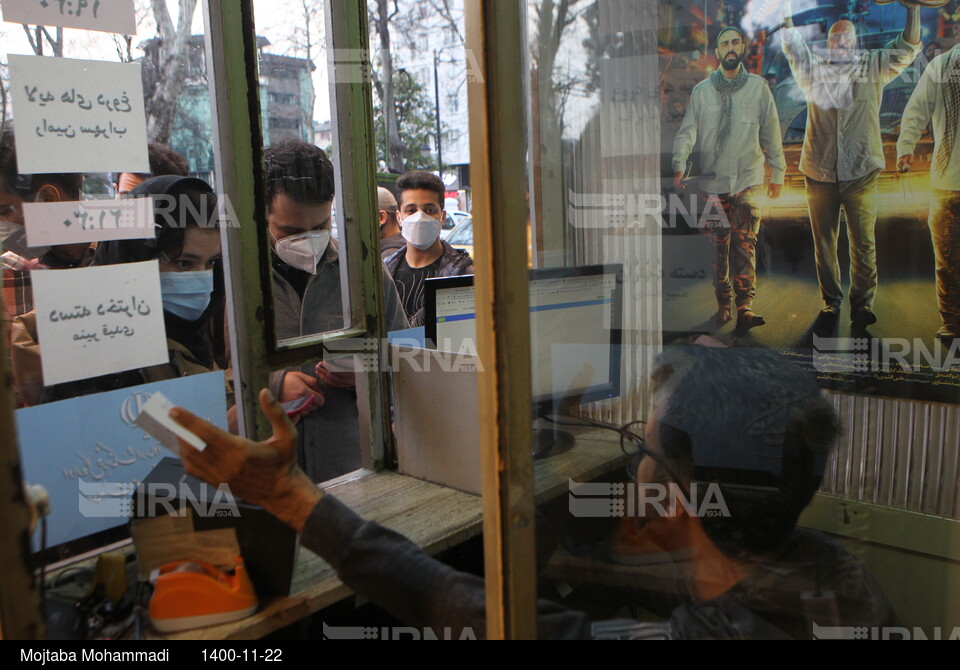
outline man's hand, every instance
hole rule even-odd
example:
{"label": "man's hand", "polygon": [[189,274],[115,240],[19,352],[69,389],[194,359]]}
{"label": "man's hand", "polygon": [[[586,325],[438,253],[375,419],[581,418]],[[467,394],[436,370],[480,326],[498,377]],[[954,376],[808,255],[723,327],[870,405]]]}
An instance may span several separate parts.
{"label": "man's hand", "polygon": [[258,443],[226,432],[197,417],[185,409],[177,407],[170,411],[171,418],[200,437],[208,445],[202,452],[180,440],[180,452],[186,471],[212,485],[228,484],[231,494],[262,507],[282,521],[299,531],[322,494],[296,464],[295,452],[297,432],[281,407],[267,390],[263,389],[259,397],[261,408],[270,421],[273,429],[273,435],[265,441]]}
{"label": "man's hand", "polygon": [[354,388],[356,385],[356,373],[334,369],[334,366],[322,361],[315,367],[315,374],[320,381],[330,387],[339,388]]}
{"label": "man's hand", "polygon": [[325,400],[324,395],[316,378],[298,371],[287,371],[284,375],[280,391],[280,402],[288,402],[303,397],[312,397],[311,408],[323,407]]}
{"label": "man's hand", "polygon": [[780,197],[782,190],[782,184],[778,184],[770,183],[768,186],[767,196],[771,199],[777,199]]}
{"label": "man's hand", "polygon": [[898,165],[898,169],[900,173],[906,173],[911,171],[914,158],[914,154],[907,154],[899,158]]}
{"label": "man's hand", "polygon": [[683,184],[683,172],[676,172],[674,176],[674,187],[677,192],[681,192],[685,190],[686,186]]}
{"label": "man's hand", "polygon": [[782,5],[783,24],[786,28],[790,28],[794,27],[793,18],[793,10],[791,0],[783,0]]}

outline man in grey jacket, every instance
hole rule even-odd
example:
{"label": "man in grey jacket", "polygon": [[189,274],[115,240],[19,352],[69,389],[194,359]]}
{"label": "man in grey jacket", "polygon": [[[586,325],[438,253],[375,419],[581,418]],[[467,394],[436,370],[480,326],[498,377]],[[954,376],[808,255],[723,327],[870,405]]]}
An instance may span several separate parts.
{"label": "man in grey jacket", "polygon": [[[297,140],[288,140],[266,148],[264,156],[268,209],[268,231],[272,248],[272,272],[277,336],[280,340],[337,330],[344,328],[339,252],[336,240],[331,239],[331,214],[335,187],[333,165],[320,148]],[[273,372],[270,381],[274,396],[283,402],[309,396],[315,409],[302,418],[298,445],[298,463],[313,481],[324,481],[360,468],[358,416],[352,375],[329,370],[323,363]],[[406,328],[407,324],[392,281],[384,270],[383,281],[386,326],[389,331]]]}

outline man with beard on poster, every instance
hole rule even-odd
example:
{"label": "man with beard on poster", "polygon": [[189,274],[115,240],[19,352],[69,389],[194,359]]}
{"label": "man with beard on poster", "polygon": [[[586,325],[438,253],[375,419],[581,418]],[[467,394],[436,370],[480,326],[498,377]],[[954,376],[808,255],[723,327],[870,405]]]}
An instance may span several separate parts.
{"label": "man with beard on poster", "polygon": [[828,33],[828,53],[822,56],[813,53],[793,23],[791,2],[785,0],[782,50],[807,101],[808,110],[800,167],[806,182],[806,198],[813,236],[818,279],[824,304],[820,316],[835,321],[839,316],[843,297],[838,260],[838,239],[841,208],[845,212],[851,257],[850,282],[851,322],[855,333],[878,321],[874,307],[878,283],[875,230],[878,204],[878,178],[885,165],[880,124],[880,110],[884,87],[902,73],[915,59],[921,49],[919,3],[915,0],[899,0],[907,9],[906,27],[900,35],[881,49],[866,51],[857,48],[857,28],[850,20],[840,20],[833,24]]}
{"label": "man with beard on poster", "polygon": [[723,212],[724,216],[716,225],[705,229],[715,249],[714,282],[718,307],[716,318],[718,326],[732,320],[732,309],[736,304],[738,329],[747,330],[765,323],[763,317],[754,313],[752,307],[756,292],[756,250],[761,221],[759,201],[764,180],[764,156],[772,171],[767,194],[772,199],[780,196],[786,168],[777,113],[773,97],[765,79],[748,73],[742,63],[745,50],[744,36],[737,27],[726,27],[717,36],[716,51],[721,67],[694,88],[680,129],[674,141],[673,167],[675,189],[682,191],[687,162],[694,150],[698,151],[704,206]]}
{"label": "man with beard on poster", "polygon": [[949,344],[960,337],[960,151],[955,151],[960,117],[960,48],[956,47],[937,57],[927,66],[904,111],[897,148],[899,170],[906,173],[913,167],[915,147],[932,119],[935,144],[930,173],[931,201],[928,222],[935,252],[937,297],[942,321],[937,337]]}

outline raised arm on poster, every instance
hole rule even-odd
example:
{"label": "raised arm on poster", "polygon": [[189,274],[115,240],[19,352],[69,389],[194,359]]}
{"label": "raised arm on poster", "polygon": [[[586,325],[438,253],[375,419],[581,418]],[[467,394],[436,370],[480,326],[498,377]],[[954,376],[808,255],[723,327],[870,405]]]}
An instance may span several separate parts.
{"label": "raised arm on poster", "polygon": [[42,371],[45,384],[51,385],[169,362],[165,331],[158,264],[153,261],[81,269],[33,272],[32,276],[39,340],[42,347]]}
{"label": "raised arm on poster", "polygon": [[23,174],[98,172],[149,173],[145,114],[140,63],[116,63],[35,56],[9,55],[9,63],[14,122],[17,133],[18,171]]}
{"label": "raised arm on poster", "polygon": [[135,238],[153,239],[155,235],[152,198],[132,198],[130,199],[48,203],[23,203],[25,224],[28,245],[34,247]]}
{"label": "raised arm on poster", "polygon": [[136,21],[134,0],[3,0],[2,7],[3,20],[7,22],[27,24],[53,26],[120,33],[130,35],[136,34]]}

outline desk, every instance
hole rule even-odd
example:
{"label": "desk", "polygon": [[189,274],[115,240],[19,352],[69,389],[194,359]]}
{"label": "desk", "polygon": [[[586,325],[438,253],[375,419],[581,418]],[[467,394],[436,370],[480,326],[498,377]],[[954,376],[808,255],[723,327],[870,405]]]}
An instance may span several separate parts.
{"label": "desk", "polygon": [[[433,555],[482,533],[482,505],[480,497],[388,471],[359,471],[328,484],[324,489],[365,517],[403,534]],[[262,637],[349,596],[353,592],[340,582],[333,570],[315,554],[300,546],[290,596],[266,601],[255,615],[235,622],[173,634],[165,639],[253,639]],[[563,427],[577,437],[575,449],[535,463],[536,501],[541,503],[567,493],[569,479],[584,481],[597,477],[625,464],[627,458],[622,454],[616,433],[589,428]]]}

